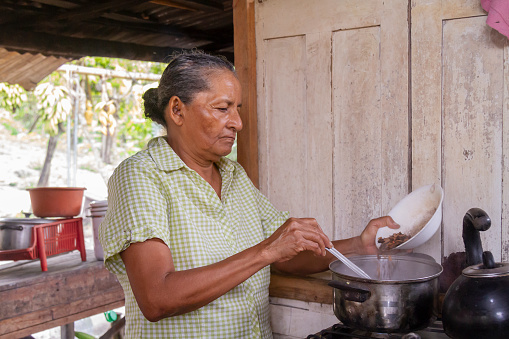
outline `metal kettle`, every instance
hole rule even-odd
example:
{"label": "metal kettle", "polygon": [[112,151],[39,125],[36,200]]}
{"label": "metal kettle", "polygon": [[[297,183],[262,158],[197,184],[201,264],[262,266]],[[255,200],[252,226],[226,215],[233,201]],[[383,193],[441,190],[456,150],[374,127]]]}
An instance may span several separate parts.
{"label": "metal kettle", "polygon": [[479,231],[487,231],[491,225],[491,221],[486,212],[478,208],[472,208],[465,215],[463,219],[463,238],[466,254],[466,267],[449,288],[444,298],[442,310],[442,320],[445,333],[450,337],[456,339],[474,338],[479,339],[509,339],[509,263],[495,263],[492,253],[488,251],[483,252]]}

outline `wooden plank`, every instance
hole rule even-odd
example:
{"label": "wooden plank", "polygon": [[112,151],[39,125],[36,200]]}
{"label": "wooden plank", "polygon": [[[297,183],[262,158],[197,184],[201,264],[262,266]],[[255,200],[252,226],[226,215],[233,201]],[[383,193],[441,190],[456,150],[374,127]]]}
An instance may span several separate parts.
{"label": "wooden plank", "polygon": [[376,0],[365,0],[361,1],[357,0],[329,0],[311,1],[279,0],[277,1],[257,1],[256,4],[257,13],[256,13],[258,25],[257,26],[257,34],[264,37],[279,37],[299,35],[303,35],[320,32],[330,32],[355,28],[375,26],[380,24],[382,9],[384,1]]}
{"label": "wooden plank", "polygon": [[[2,308],[0,311],[0,320],[15,317],[27,313],[56,306],[62,308],[66,305],[73,304],[83,300],[89,300],[107,293],[121,293],[122,289],[114,277],[109,272],[101,271],[77,273],[71,276],[55,276],[55,278],[44,282],[31,284],[23,287],[19,287],[8,290],[2,291]],[[88,277],[89,273],[94,275]]]}
{"label": "wooden plank", "polygon": [[10,28],[33,27],[44,23],[48,21],[59,21],[76,22],[100,16],[105,12],[113,12],[116,10],[145,3],[150,0],[111,0],[113,1],[102,2],[92,5],[90,3],[86,5],[75,7],[63,13],[57,12],[51,17],[36,18],[31,16],[9,25]]}
{"label": "wooden plank", "polygon": [[[348,238],[359,234],[371,216],[379,216],[382,209],[381,203],[382,175],[381,161],[383,156],[381,142],[382,126],[381,98],[380,41],[380,27],[371,27],[334,32],[333,36],[332,67],[333,106],[334,152],[334,190],[336,238]],[[355,44],[348,43],[356,40]]]}
{"label": "wooden plank", "polygon": [[[124,302],[122,300],[117,302],[100,306],[93,309],[88,310],[58,319],[44,322],[41,320],[31,322],[36,325],[26,327],[22,329],[12,332],[4,334],[0,333],[0,339],[16,339],[49,329],[55,327],[59,326],[98,314],[117,308],[124,306]],[[1,321],[0,325],[2,325]]]}
{"label": "wooden plank", "polygon": [[502,170],[503,111],[502,107],[504,90],[503,49],[499,47],[504,45],[505,36],[491,34],[492,29],[485,24],[485,17],[451,20],[445,22],[443,28],[443,178],[445,192],[444,207],[444,250],[446,254],[465,250],[461,236],[463,216],[468,209],[475,207],[483,208],[491,217],[492,225],[488,231],[481,233],[483,247],[492,251],[496,261],[500,260],[501,256]]}
{"label": "wooden plank", "polygon": [[285,275],[273,272],[271,275],[271,280],[269,288],[269,294],[271,297],[275,297],[300,300],[303,301],[327,304],[332,304],[333,300],[333,289],[327,285],[328,281],[326,280],[308,277],[300,277]]}
{"label": "wooden plank", "polygon": [[220,3],[214,1],[200,0],[152,0],[151,3],[153,3],[171,7],[189,10],[194,11],[223,11],[225,10],[224,6]]}
{"label": "wooden plank", "polygon": [[439,1],[441,4],[442,19],[446,20],[449,19],[456,19],[484,15],[487,13],[482,9],[480,0],[448,0],[446,1]]}
{"label": "wooden plank", "polygon": [[264,128],[260,132],[260,148],[265,151],[261,155],[262,169],[264,181],[259,184],[267,196],[278,209],[289,211],[292,216],[304,217],[302,206],[306,206],[309,198],[307,194],[308,183],[306,179],[308,159],[307,138],[306,73],[306,36],[294,36],[268,40],[264,41],[266,52],[266,62],[264,72],[264,96],[266,100],[264,106]]}
{"label": "wooden plank", "polygon": [[[502,248],[501,258],[502,262],[509,262],[509,185],[509,138],[503,137],[503,161],[504,167],[502,177],[502,189],[503,193],[502,200],[502,216],[501,220],[502,226],[501,230]],[[503,88],[503,136],[508,136],[509,134],[509,41],[505,40],[504,51],[504,62],[503,77],[504,81]]]}
{"label": "wooden plank", "polygon": [[[303,216],[315,218],[325,233],[332,239],[334,232],[333,201],[333,186],[331,182],[333,176],[331,162],[331,156],[333,152],[332,122],[331,85],[331,54],[332,32],[320,32],[306,34],[306,119],[305,123],[306,127],[305,136],[301,136],[305,141],[307,169],[305,174],[306,190],[305,195],[308,199],[302,199],[299,208]],[[296,185],[300,183],[293,181]]]}
{"label": "wooden plank", "polygon": [[162,62],[167,61],[167,55],[184,50],[179,48],[147,46],[96,39],[85,39],[66,37],[49,34],[18,30],[10,30],[6,29],[0,31],[0,46],[9,50],[13,50],[27,52],[35,54],[40,53],[44,55],[50,55],[69,58],[78,58],[84,56],[99,56],[115,58],[123,58],[137,60]]}
{"label": "wooden plank", "polygon": [[42,273],[39,260],[34,260],[14,262],[9,264],[0,266],[0,292],[5,290],[18,288],[38,283],[45,283],[59,279],[63,279],[63,276],[75,273],[83,272],[88,273],[96,273],[101,272],[113,277],[104,267],[104,262],[96,260],[92,251],[87,251],[87,262],[82,262],[78,251],[72,252],[50,257],[48,259],[48,272]]}
{"label": "wooden plank", "polygon": [[0,334],[4,334],[17,331],[25,328],[29,325],[52,322],[56,320],[62,319],[66,320],[75,315],[80,314],[101,308],[108,307],[113,304],[123,303],[123,292],[121,288],[120,290],[106,291],[99,295],[92,296],[67,303],[55,304],[48,307],[40,307],[18,315],[14,315],[10,317],[0,320],[1,329]]}
{"label": "wooden plank", "polygon": [[9,264],[0,269],[0,299],[2,303],[0,310],[0,338],[11,338],[23,336],[57,326],[63,325],[79,319],[122,306],[124,302],[123,290],[113,274],[106,270],[102,261],[96,261],[92,251],[88,251],[88,261],[82,263],[79,252],[75,252],[48,257],[48,272],[41,272],[39,260],[27,261]]}
{"label": "wooden plank", "polygon": [[[409,144],[410,140],[409,123],[409,55],[409,17],[407,0],[394,0],[390,1],[383,1],[379,14],[381,18],[380,35],[380,44],[381,100],[380,106],[382,115],[381,124],[381,130],[379,136],[381,140],[381,177],[382,181],[381,194],[381,210],[377,214],[366,216],[361,226],[366,225],[369,219],[387,214],[398,201],[408,193],[410,180],[410,161]],[[359,193],[363,195],[369,194],[369,191]],[[357,236],[363,230],[358,228]]]}
{"label": "wooden plank", "polygon": [[[411,8],[411,67],[412,71],[411,82],[411,154],[412,170],[411,177],[413,190],[425,185],[436,183],[442,186],[441,165],[441,154],[442,94],[441,86],[442,76],[442,14],[440,1],[417,1]],[[439,264],[442,258],[441,231],[437,232],[430,240],[416,251],[430,254]]]}
{"label": "wooden plank", "polygon": [[241,115],[243,123],[243,130],[238,133],[237,140],[238,145],[237,154],[238,162],[243,166],[254,185],[259,187],[258,146],[257,83],[256,80],[256,50],[254,14],[254,6],[253,1],[247,0],[240,0],[233,3],[234,45],[235,66],[242,88],[242,100]]}

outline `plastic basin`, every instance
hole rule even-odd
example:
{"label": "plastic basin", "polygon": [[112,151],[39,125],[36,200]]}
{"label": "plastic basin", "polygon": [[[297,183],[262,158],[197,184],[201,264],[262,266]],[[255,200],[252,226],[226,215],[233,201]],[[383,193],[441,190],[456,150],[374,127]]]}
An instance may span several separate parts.
{"label": "plastic basin", "polygon": [[77,187],[39,187],[28,189],[32,207],[32,211],[35,216],[43,218],[50,217],[63,217],[67,218],[79,215],[81,212],[83,197],[85,188]]}

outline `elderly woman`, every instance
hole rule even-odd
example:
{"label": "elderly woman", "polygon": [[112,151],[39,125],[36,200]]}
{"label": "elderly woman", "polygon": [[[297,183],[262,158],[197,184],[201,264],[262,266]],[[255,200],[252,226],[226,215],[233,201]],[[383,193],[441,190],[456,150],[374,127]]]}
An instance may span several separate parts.
{"label": "elderly woman", "polygon": [[287,213],[278,212],[251,182],[241,166],[225,157],[231,150],[242,123],[239,112],[241,105],[241,88],[233,66],[222,58],[196,52],[176,56],[169,64],[163,74],[157,89],[150,89],[144,95],[146,116],[167,128],[167,135],[150,140],[147,148],[122,162],[109,180],[108,212],[101,226],[100,237],[105,253],[105,266],[116,274],[125,292],[126,304],[126,338],[271,338],[268,295],[270,265],[281,271],[296,274],[307,274],[326,270],[333,258],[324,248],[333,246],[346,255],[376,253],[375,238],[378,227],[398,227],[389,216],[371,220],[359,237],[331,242],[313,218],[288,218]]}

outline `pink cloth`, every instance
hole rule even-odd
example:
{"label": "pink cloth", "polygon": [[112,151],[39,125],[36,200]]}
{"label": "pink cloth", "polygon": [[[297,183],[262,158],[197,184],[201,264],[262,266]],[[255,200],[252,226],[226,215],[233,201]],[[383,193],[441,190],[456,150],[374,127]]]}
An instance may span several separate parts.
{"label": "pink cloth", "polygon": [[494,28],[502,34],[509,38],[509,0],[481,0],[481,4],[483,9],[488,12],[487,23],[490,27]]}

